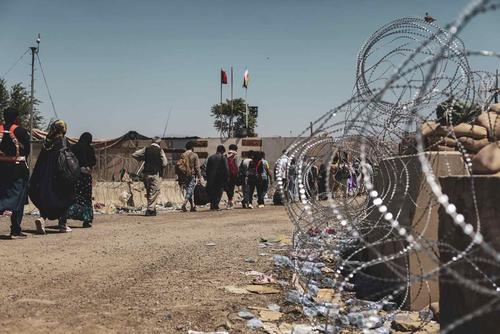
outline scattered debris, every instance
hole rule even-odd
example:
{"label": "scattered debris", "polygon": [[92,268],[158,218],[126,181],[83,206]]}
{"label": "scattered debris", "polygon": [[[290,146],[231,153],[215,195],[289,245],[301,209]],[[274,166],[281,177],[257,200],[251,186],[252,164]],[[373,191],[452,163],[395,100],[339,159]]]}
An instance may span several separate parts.
{"label": "scattered debris", "polygon": [[230,293],[237,294],[249,294],[249,292],[247,289],[231,285],[229,286],[223,286],[224,290]]}
{"label": "scattered debris", "polygon": [[255,315],[250,312],[247,310],[243,310],[239,312],[238,313],[238,317],[243,318],[241,319],[246,319],[246,320],[255,318]]}
{"label": "scattered debris", "polygon": [[429,308],[432,312],[434,316],[434,320],[438,322],[440,321],[440,313],[439,302],[435,302],[430,304]]}
{"label": "scattered debris", "polygon": [[279,290],[275,288],[263,285],[248,285],[244,287],[247,291],[258,294],[275,294],[280,293],[280,290]]}
{"label": "scattered debris", "polygon": [[253,330],[257,330],[263,328],[264,325],[262,321],[258,319],[254,318],[247,321],[247,327]]}
{"label": "scattered debris", "polygon": [[260,319],[263,321],[277,321],[281,319],[283,315],[283,313],[275,311],[267,310],[261,310],[259,313]]}
{"label": "scattered debris", "polygon": [[273,258],[275,266],[279,268],[293,268],[293,262],[288,257],[280,255],[274,255]]}
{"label": "scattered debris", "polygon": [[262,274],[254,278],[252,282],[255,284],[262,285],[268,284],[272,284],[276,283],[276,280],[270,275]]}
{"label": "scattered debris", "polygon": [[269,310],[279,312],[281,308],[280,306],[274,303],[272,304],[270,304],[267,306]]}
{"label": "scattered debris", "polygon": [[256,276],[265,275],[261,272],[256,271],[254,270],[250,270],[252,271],[248,271],[244,273],[247,276]]}

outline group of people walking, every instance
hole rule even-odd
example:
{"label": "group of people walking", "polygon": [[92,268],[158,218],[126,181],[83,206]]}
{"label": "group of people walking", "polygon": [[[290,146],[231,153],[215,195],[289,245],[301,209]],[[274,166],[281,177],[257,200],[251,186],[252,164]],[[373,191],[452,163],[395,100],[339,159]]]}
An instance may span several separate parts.
{"label": "group of people walking", "polygon": [[[72,231],[67,224],[68,219],[81,220],[84,227],[91,227],[93,220],[92,189],[92,170],[96,163],[95,151],[92,145],[92,135],[87,132],[83,133],[76,144],[70,145],[66,137],[67,125],[63,120],[52,121],[31,175],[27,163],[30,153],[30,136],[27,130],[19,126],[18,111],[14,108],[8,108],[3,112],[4,124],[0,124],[0,215],[9,215],[11,222],[10,238],[26,238],[21,227],[25,207],[29,198],[40,213],[40,217],[35,222],[37,234],[46,234],[46,220],[58,220],[57,230],[63,233]],[[227,198],[227,209],[233,209],[235,205],[235,188],[241,187],[242,196],[241,203],[243,208],[252,209],[254,204],[254,194],[257,193],[257,205],[262,208],[272,179],[269,163],[266,159],[264,152],[256,151],[245,152],[240,158],[237,145],[233,144],[229,145],[228,150],[222,145],[218,146],[215,153],[208,158],[204,165],[200,165],[198,154],[194,152],[194,142],[187,142],[185,151],[176,165],[176,172],[179,183],[186,194],[181,209],[185,211],[196,211],[195,192],[198,186],[203,188],[208,196],[211,210],[219,211],[222,197],[225,191]],[[156,216],[156,205],[160,193],[162,173],[167,164],[166,155],[160,146],[162,138],[154,137],[151,145],[133,153],[133,158],[143,162],[142,167],[143,180],[146,189],[147,205],[146,216]]]}
{"label": "group of people walking", "polygon": [[65,136],[67,129],[66,123],[60,119],[51,123],[32,173],[30,178],[27,162],[30,153],[30,139],[29,132],[18,125],[18,110],[14,108],[8,108],[3,112],[4,124],[0,126],[0,214],[10,215],[11,225],[10,238],[25,238],[21,225],[24,213],[24,207],[28,202],[28,197],[40,212],[40,217],[35,221],[37,234],[46,234],[46,220],[57,220],[59,232],[70,232],[71,228],[67,224],[67,219],[83,220],[83,227],[91,227],[93,219],[92,192],[92,179],[91,172],[96,163],[95,153],[92,145],[92,135],[87,132],[82,134],[78,142],[70,146]]}
{"label": "group of people walking", "polygon": [[185,193],[185,198],[181,211],[188,211],[187,207],[190,203],[190,211],[197,211],[194,199],[196,185],[202,185],[206,180],[206,192],[208,196],[211,210],[220,211],[220,202],[225,191],[227,198],[227,210],[235,207],[234,197],[236,187],[241,186],[243,197],[241,203],[243,208],[253,209],[254,193],[257,192],[257,206],[263,207],[269,185],[272,180],[269,163],[265,158],[265,152],[250,151],[243,157],[239,158],[237,145],[233,144],[229,145],[227,153],[223,145],[218,146],[215,153],[208,158],[204,166],[200,166],[199,156],[193,150],[194,144],[190,141],[186,146],[186,150],[181,156],[176,166],[176,172],[179,182]]}

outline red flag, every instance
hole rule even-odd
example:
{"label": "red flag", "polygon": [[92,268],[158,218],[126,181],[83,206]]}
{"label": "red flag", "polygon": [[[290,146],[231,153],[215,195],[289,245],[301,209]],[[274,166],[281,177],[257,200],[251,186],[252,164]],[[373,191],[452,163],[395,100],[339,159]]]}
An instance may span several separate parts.
{"label": "red flag", "polygon": [[227,76],[226,72],[222,69],[221,70],[221,84],[226,84],[228,83],[227,78]]}

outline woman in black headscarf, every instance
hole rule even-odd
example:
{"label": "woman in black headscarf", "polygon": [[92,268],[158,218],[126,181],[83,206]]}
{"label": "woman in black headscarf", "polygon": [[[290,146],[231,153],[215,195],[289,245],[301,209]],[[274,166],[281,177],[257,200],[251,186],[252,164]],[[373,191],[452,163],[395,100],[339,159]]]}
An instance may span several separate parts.
{"label": "woman in black headscarf", "polygon": [[81,171],[80,176],[75,185],[74,202],[68,211],[68,218],[83,221],[83,227],[88,228],[92,226],[93,216],[92,193],[92,169],[96,164],[95,149],[91,146],[92,140],[92,136],[89,132],[85,132],[81,136],[78,142],[70,148],[78,159]]}
{"label": "woman in black headscarf", "polygon": [[60,232],[70,232],[71,230],[67,225],[67,210],[73,202],[73,186],[60,181],[58,173],[58,160],[61,150],[68,145],[65,136],[67,129],[66,123],[61,120],[57,120],[50,124],[49,131],[43,144],[42,149],[36,163],[30,180],[29,189],[29,196],[33,203],[40,211],[40,218],[35,221],[38,234],[45,234],[45,219],[53,220],[58,219],[59,221],[58,227]]}

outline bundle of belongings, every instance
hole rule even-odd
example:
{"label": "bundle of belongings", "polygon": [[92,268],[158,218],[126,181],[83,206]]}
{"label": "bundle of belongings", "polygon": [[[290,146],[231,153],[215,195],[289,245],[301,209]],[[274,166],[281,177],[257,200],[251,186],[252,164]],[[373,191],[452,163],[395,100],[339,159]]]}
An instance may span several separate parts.
{"label": "bundle of belongings", "polygon": [[[438,118],[436,122],[430,121],[422,123],[419,131],[425,139],[425,147],[427,151],[464,151],[472,157],[472,170],[474,174],[494,174],[500,172],[500,103],[490,105],[486,112],[482,112],[476,107],[463,108],[457,107],[458,103],[451,105],[448,101],[439,105],[436,111]],[[447,107],[449,112],[443,112]],[[466,108],[469,112],[463,112]]]}

